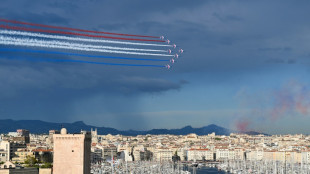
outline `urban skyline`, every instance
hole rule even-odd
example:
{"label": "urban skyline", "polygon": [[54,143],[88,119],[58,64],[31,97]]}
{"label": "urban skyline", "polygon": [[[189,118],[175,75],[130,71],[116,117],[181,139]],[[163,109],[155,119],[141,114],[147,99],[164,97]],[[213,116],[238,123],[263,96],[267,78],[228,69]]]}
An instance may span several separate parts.
{"label": "urban skyline", "polygon": [[272,1],[246,2],[239,0],[229,2],[225,1],[180,1],[174,2],[158,1],[142,2],[138,0],[118,2],[84,1],[65,2],[56,0],[45,2],[37,0],[4,0],[0,8],[0,18],[51,25],[121,33],[166,36],[183,49],[184,53],[170,70],[162,69],[122,67],[65,63],[28,62],[7,59],[12,53],[0,52],[0,91],[0,111],[1,119],[28,120],[40,120],[54,122],[73,122],[82,120],[88,125],[111,127],[122,130],[146,130],[162,128],[172,129],[186,126],[199,127],[214,124],[234,130],[263,132],[270,134],[293,134],[298,133],[309,134],[310,111],[309,68],[310,25],[307,20],[310,15],[308,8],[309,1]]}
{"label": "urban skyline", "polygon": [[[28,171],[28,173],[63,173],[73,173],[100,173],[104,172],[115,173],[129,171],[141,171],[137,173],[146,173],[153,170],[154,173],[166,173],[177,173],[178,170],[185,171],[191,166],[199,163],[198,171],[203,165],[205,169],[216,168],[219,170],[235,173],[241,172],[246,173],[289,173],[293,171],[299,173],[305,173],[309,171],[310,163],[310,136],[301,134],[297,135],[274,135],[270,136],[260,135],[251,135],[231,133],[230,135],[217,135],[213,133],[206,135],[199,136],[193,133],[185,135],[145,135],[129,136],[105,134],[106,135],[98,134],[97,129],[92,129],[89,131],[83,130],[79,133],[68,133],[65,127],[60,130],[50,130],[44,134],[33,134],[27,130],[23,129],[19,129],[14,132],[10,132],[0,135],[0,166],[1,170],[5,170]],[[173,164],[178,166],[179,169],[173,168]],[[34,162],[29,162],[31,158]],[[19,168],[23,166],[26,168]]]}

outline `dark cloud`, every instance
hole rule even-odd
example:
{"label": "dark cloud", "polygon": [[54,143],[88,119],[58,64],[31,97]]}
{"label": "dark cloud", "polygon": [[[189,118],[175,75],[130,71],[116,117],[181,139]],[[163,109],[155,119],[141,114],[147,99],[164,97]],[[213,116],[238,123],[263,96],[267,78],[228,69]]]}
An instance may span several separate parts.
{"label": "dark cloud", "polygon": [[151,93],[162,92],[170,90],[177,90],[181,89],[182,84],[184,84],[184,80],[180,81],[181,82],[176,83],[163,79],[152,78],[136,77],[126,77],[119,80],[121,88],[119,89],[125,93],[127,93],[138,92],[136,91]]}
{"label": "dark cloud", "polygon": [[[124,94],[133,93],[131,94],[146,93],[154,93],[163,92],[171,90],[179,90],[186,81],[182,80],[179,82],[175,82],[162,78],[155,78],[139,76],[118,75],[101,76],[96,73],[96,71],[91,71],[84,66],[60,64],[54,64],[53,68],[44,66],[45,65],[50,66],[52,63],[36,63],[42,65],[44,67],[40,68],[25,66],[28,62],[24,62],[24,66],[20,67],[5,65],[7,66],[0,66],[0,80],[5,81],[0,87],[1,91],[8,91],[1,95],[5,95],[18,92],[22,93],[26,90],[32,89],[37,90],[46,90],[48,91],[52,89],[57,90],[65,89],[72,90],[83,90],[87,91],[90,90],[100,92],[109,92]],[[76,70],[77,67],[80,67],[80,70]]]}

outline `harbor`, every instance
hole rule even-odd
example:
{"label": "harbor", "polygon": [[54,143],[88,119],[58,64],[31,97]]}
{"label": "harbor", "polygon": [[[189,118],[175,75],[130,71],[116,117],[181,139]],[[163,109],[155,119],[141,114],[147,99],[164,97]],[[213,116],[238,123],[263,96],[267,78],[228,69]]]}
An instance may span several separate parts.
{"label": "harbor", "polygon": [[229,160],[218,163],[197,163],[197,165],[190,163],[180,163],[166,162],[144,161],[130,162],[126,163],[117,161],[112,164],[108,162],[92,164],[91,169],[91,174],[139,174],[143,173],[148,174],[202,174],[206,173],[229,174],[264,174],[268,173],[277,174],[310,174],[310,165],[305,163],[288,163],[277,161],[268,161],[264,160],[254,161]]}
{"label": "harbor", "polygon": [[102,163],[92,164],[91,169],[91,173],[94,174],[142,174],[140,173],[149,174],[193,174],[214,173],[224,174],[229,173],[223,170],[219,170],[215,164],[212,164],[200,163],[196,166],[195,164],[187,163],[160,162],[148,161],[140,161],[136,162],[114,162],[113,165],[111,163],[107,162]]}
{"label": "harbor", "polygon": [[161,162],[163,163],[157,162],[139,161],[137,162],[126,162],[128,163],[123,162],[107,163],[93,164],[91,167],[91,173],[94,174],[106,174],[110,173],[115,174],[139,174],[143,173],[147,174],[166,173],[170,173],[187,174],[191,173],[189,171],[185,171],[183,165],[176,165],[170,162]]}
{"label": "harbor", "polygon": [[310,174],[310,165],[307,163],[297,163],[282,161],[257,160],[249,161],[250,160],[245,161],[237,160],[229,160],[231,161],[226,161],[217,166],[218,170],[227,172],[235,174],[264,174],[268,173],[275,174]]}

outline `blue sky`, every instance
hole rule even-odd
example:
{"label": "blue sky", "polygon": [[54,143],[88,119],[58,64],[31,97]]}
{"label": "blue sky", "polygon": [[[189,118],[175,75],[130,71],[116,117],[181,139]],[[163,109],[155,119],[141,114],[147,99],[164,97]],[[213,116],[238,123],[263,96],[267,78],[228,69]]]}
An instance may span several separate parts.
{"label": "blue sky", "polygon": [[[54,0],[47,1],[35,0],[2,0],[0,7],[0,16],[7,19],[93,30],[144,35],[164,35],[183,48],[185,52],[173,68],[169,71],[155,68],[140,68],[79,64],[51,63],[38,63],[15,60],[0,59],[0,118],[25,119],[37,119],[56,122],[72,122],[80,120],[92,125],[112,127],[123,130],[127,129],[178,128],[188,125],[195,127],[207,126],[212,123],[232,129],[238,129],[238,123],[246,123],[246,130],[254,130],[270,133],[309,133],[310,109],[309,71],[310,45],[309,1],[266,1],[220,1],[188,1],[184,0],[174,1],[155,0],[149,1],[107,1],[85,0],[66,1]],[[1,53],[0,57],[5,58],[5,54]]]}

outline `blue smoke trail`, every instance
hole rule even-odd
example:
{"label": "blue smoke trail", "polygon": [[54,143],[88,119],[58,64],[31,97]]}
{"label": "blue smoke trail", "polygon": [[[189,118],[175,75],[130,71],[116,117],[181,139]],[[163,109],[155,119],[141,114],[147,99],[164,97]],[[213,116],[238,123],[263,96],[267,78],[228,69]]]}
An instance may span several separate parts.
{"label": "blue smoke trail", "polygon": [[36,50],[27,49],[23,49],[5,48],[0,48],[0,51],[5,52],[20,52],[33,53],[37,53],[54,54],[62,55],[73,56],[88,57],[93,58],[97,58],[114,59],[132,60],[155,61],[168,61],[170,60],[162,59],[155,59],[137,58],[133,58],[121,57],[105,56],[89,55],[85,54],[71,53],[60,52],[54,51]]}
{"label": "blue smoke trail", "polygon": [[[121,66],[128,66],[145,67],[157,67],[164,68],[167,66],[161,65],[155,65],[137,64],[130,64],[112,63],[99,62],[87,61],[79,60],[65,59],[61,59],[43,58],[34,58],[25,56],[23,57],[7,56],[6,58],[10,59],[23,60],[33,61],[48,62],[64,62],[81,63],[93,64],[104,65]],[[5,57],[1,57],[0,55],[0,58],[4,58]]]}

